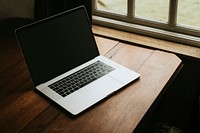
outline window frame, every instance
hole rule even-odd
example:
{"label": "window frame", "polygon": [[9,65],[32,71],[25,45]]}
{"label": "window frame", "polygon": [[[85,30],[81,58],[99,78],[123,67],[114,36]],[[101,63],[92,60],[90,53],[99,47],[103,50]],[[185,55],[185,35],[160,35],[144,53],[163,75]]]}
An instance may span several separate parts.
{"label": "window frame", "polygon": [[93,23],[95,24],[126,31],[145,35],[158,38],[176,42],[189,45],[200,47],[200,29],[196,28],[197,27],[193,28],[192,27],[181,24],[177,24],[177,22],[178,0],[169,0],[169,7],[168,22],[164,22],[152,20],[135,16],[135,0],[127,0],[127,15],[124,15],[106,11],[100,10],[97,9],[97,1],[99,0],[93,0],[92,2],[93,16]]}

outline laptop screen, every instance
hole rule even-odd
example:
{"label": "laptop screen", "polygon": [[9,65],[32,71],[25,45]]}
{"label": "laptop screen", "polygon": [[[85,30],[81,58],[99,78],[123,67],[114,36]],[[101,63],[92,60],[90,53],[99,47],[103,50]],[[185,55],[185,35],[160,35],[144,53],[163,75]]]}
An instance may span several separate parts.
{"label": "laptop screen", "polygon": [[16,33],[29,69],[31,75],[34,83],[36,86],[58,76],[63,73],[71,69],[76,67],[81,64],[94,58],[99,55],[99,54],[94,38],[87,15],[83,6],[78,8],[67,12],[65,12],[50,18],[45,19],[35,23],[16,30]]}

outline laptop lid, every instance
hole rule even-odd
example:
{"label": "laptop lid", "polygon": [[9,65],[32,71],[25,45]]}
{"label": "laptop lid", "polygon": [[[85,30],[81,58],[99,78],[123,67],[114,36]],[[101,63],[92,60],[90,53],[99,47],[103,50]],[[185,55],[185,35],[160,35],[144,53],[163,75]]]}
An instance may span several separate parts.
{"label": "laptop lid", "polygon": [[40,21],[26,26],[16,30],[16,34],[22,50],[24,54],[32,79],[35,85],[36,86],[49,80],[90,60],[94,58],[99,55],[99,52],[91,29],[89,20],[84,6],[82,6],[59,14],[49,18],[44,19]]}

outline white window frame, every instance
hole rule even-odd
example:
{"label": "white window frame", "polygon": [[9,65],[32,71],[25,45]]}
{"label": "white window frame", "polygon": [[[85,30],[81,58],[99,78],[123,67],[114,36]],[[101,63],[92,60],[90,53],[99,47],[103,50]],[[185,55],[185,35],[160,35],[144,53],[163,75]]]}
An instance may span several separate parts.
{"label": "white window frame", "polygon": [[170,0],[169,5],[169,11],[168,22],[162,22],[148,19],[140,18],[136,16],[135,15],[135,0],[128,0],[127,3],[127,15],[124,15],[110,12],[97,9],[97,0],[93,0],[92,2],[93,16],[93,23],[95,24],[126,31],[145,35],[158,38],[176,42],[189,45],[200,47],[200,29],[196,28],[193,28],[185,25],[177,24],[177,18],[178,0]]}

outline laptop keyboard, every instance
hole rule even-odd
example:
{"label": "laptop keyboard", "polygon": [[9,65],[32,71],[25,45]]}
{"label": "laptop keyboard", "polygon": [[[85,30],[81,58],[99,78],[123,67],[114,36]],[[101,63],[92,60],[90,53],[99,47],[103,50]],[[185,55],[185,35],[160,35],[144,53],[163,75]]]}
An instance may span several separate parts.
{"label": "laptop keyboard", "polygon": [[53,90],[59,94],[64,97],[70,94],[84,86],[101,77],[109,73],[115,69],[108,65],[100,61],[97,61],[90,65],[68,76],[48,86],[49,87]]}

